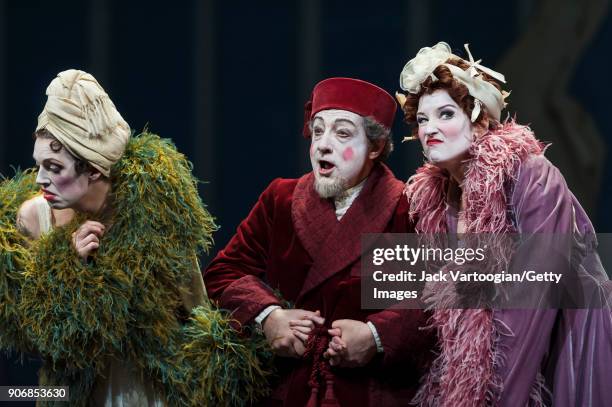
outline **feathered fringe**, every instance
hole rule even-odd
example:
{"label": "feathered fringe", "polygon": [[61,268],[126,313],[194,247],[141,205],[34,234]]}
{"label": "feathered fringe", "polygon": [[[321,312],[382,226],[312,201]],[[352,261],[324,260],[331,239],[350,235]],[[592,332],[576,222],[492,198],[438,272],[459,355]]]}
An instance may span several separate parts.
{"label": "feathered fringe", "polygon": [[[197,255],[209,249],[216,226],[197,193],[197,182],[191,174],[191,165],[170,141],[147,132],[131,139],[122,158],[111,170],[112,193],[109,198],[113,211],[109,218],[96,219],[110,226],[101,240],[100,247],[90,264],[81,264],[71,244],[70,235],[84,219],[78,218],[65,227],[55,229],[32,244],[26,258],[24,279],[18,309],[23,331],[46,361],[45,378],[48,382],[59,382],[69,375],[74,404],[82,403],[90,386],[89,375],[102,375],[110,357],[126,359],[140,369],[158,392],[166,397],[170,405],[183,406],[194,405],[192,400],[210,398],[208,405],[249,404],[266,390],[265,371],[258,368],[259,358],[266,360],[269,353],[248,338],[243,340],[229,328],[230,317],[208,308],[201,308],[185,328],[176,316],[182,308],[181,290],[190,283],[193,271],[198,270]],[[202,387],[216,391],[211,395],[203,395]],[[221,349],[222,340],[226,340],[233,346]],[[213,386],[214,381],[223,384],[221,389]]]}
{"label": "feathered fringe", "polygon": [[410,177],[406,185],[405,194],[410,204],[409,215],[412,220],[418,219],[416,227],[417,232],[434,233],[441,233],[446,232],[446,224],[447,194],[449,183],[449,176],[446,171],[426,162],[424,166],[417,169],[416,174]]}
{"label": "feathered fringe", "polygon": [[[436,300],[429,328],[437,330],[441,351],[433,364],[413,402],[421,406],[495,406],[503,385],[496,372],[504,362],[504,350],[500,348],[500,337],[512,334],[511,330],[493,317],[493,312],[488,309],[446,309],[448,299],[443,295]],[[472,143],[464,180],[461,186],[466,202],[462,215],[465,222],[467,234],[488,233],[495,235],[514,231],[508,211],[508,183],[517,179],[520,164],[530,155],[543,153],[544,145],[536,139],[528,127],[519,125],[511,120]],[[408,182],[405,193],[410,204],[410,217],[417,220],[417,232],[430,234],[447,232],[446,216],[447,206],[447,193],[450,180],[448,172],[426,162]],[[544,382],[534,384],[532,402],[540,401]],[[445,290],[453,294],[454,290]]]}
{"label": "feathered fringe", "polygon": [[69,226],[44,235],[32,245],[32,259],[26,266],[19,310],[23,330],[38,351],[52,362],[51,370],[56,370],[56,364],[72,370],[84,369],[93,365],[98,374],[104,371],[104,357],[120,351],[127,335],[131,318],[132,278],[128,270],[99,256],[95,264],[82,264],[71,244],[71,233],[84,219],[77,219]]}
{"label": "feathered fringe", "polygon": [[510,330],[500,321],[493,319],[491,310],[483,309],[449,310],[435,310],[429,328],[436,328],[440,341],[441,353],[432,364],[430,371],[425,377],[413,403],[427,407],[448,406],[466,407],[479,406],[494,406],[503,387],[500,377],[494,373],[498,367],[504,364],[504,353],[500,346],[500,340],[503,335],[511,335]]}
{"label": "feathered fringe", "polygon": [[[552,392],[546,387],[545,382],[545,378],[540,371],[538,372],[534,383],[531,388],[529,400],[529,407],[545,407],[552,402]],[[545,396],[549,400],[547,401],[545,400]]]}
{"label": "feathered fringe", "polygon": [[[465,177],[461,187],[467,203],[463,212],[466,223],[466,233],[502,233],[512,226],[508,217],[507,209],[506,182],[517,179],[517,174],[520,164],[530,155],[543,153],[544,145],[535,138],[529,127],[518,125],[512,120],[502,124],[499,128],[484,135],[474,142],[470,148],[470,158],[467,162]],[[447,192],[450,180],[448,172],[426,162],[408,181],[405,192],[410,205],[410,217],[417,220],[416,231],[424,233],[445,233],[446,229]]]}
{"label": "feathered fringe", "polygon": [[512,227],[508,213],[508,200],[506,184],[510,181],[516,181],[520,165],[529,155],[540,154],[544,151],[544,145],[535,138],[531,130],[526,126],[517,125],[514,121],[509,121],[500,126],[498,130],[488,133],[472,144],[470,151],[471,158],[468,162],[465,177],[461,187],[467,202],[465,211],[466,233],[490,233],[495,234],[508,232]]}
{"label": "feathered fringe", "polygon": [[0,184],[0,327],[0,348],[11,350],[15,349],[25,351],[30,347],[20,328],[20,317],[17,309],[20,299],[20,289],[23,283],[23,276],[22,272],[29,259],[30,253],[27,247],[26,238],[19,230],[16,224],[17,212],[21,204],[35,195],[39,189],[35,183],[36,174],[32,171],[19,172],[11,179],[3,179]]}
{"label": "feathered fringe", "polygon": [[[185,392],[191,404],[199,406],[236,406],[245,405],[268,394],[268,387],[260,385],[265,383],[272,370],[272,353],[263,336],[254,334],[241,336],[230,326],[231,318],[226,311],[216,310],[207,305],[199,307],[193,311],[191,321],[183,329],[183,343],[178,354],[177,363],[186,365]],[[231,374],[220,374],[220,372],[234,372]]]}

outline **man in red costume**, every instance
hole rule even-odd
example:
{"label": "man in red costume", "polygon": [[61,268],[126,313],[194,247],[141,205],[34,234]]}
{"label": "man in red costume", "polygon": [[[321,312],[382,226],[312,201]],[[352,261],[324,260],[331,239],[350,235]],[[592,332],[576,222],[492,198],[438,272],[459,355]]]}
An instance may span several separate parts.
{"label": "man in red costume", "polygon": [[426,322],[426,314],[421,310],[394,309],[381,310],[362,310],[360,302],[360,280],[361,234],[366,233],[401,233],[412,232],[406,199],[402,199],[403,185],[383,162],[392,149],[390,132],[396,109],[394,99],[381,88],[360,80],[345,78],[330,78],[316,85],[306,106],[304,135],[311,138],[310,156],[313,171],[297,179],[276,179],[269,185],[226,247],[219,253],[206,270],[204,276],[209,296],[224,308],[231,310],[241,324],[256,324],[261,328],[276,354],[280,381],[273,391],[267,405],[306,406],[407,405],[415,394],[419,378],[429,361],[434,340],[430,333],[419,330]]}

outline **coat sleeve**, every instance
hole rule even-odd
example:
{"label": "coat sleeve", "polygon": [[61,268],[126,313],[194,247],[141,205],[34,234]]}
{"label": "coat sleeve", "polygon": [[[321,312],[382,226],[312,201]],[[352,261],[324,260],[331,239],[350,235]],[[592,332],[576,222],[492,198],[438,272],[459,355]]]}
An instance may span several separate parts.
{"label": "coat sleeve", "polygon": [[[611,378],[610,365],[601,364],[599,368],[607,369],[607,374],[602,370],[596,371],[594,362],[583,358],[591,354],[610,359],[611,340],[610,323],[610,314],[608,310],[588,310],[528,309],[522,310],[495,310],[495,318],[511,330],[511,335],[502,337],[500,346],[506,349],[506,367],[500,371],[504,385],[499,406],[525,405],[535,392],[546,393],[539,387],[544,385],[552,391],[553,405],[609,405],[610,399],[602,404],[603,388],[596,389],[601,376]],[[567,238],[576,231],[576,210],[582,211],[569,190],[562,175],[547,159],[540,155],[531,157],[523,163],[513,191],[511,204],[517,228],[520,233],[534,233]],[[521,254],[542,259],[542,253],[532,252]],[[555,260],[548,256],[545,264],[554,264]],[[528,246],[520,250],[532,250]],[[569,272],[574,273],[574,267]]]}
{"label": "coat sleeve", "polygon": [[268,251],[272,232],[271,227],[274,214],[274,201],[275,189],[281,179],[276,179],[261,195],[246,219],[242,221],[235,234],[224,249],[219,252],[204,272],[204,280],[209,297],[218,303],[220,307],[232,311],[235,319],[242,324],[250,323],[264,308],[270,305],[280,304],[280,300],[275,296],[271,288],[264,283],[268,259]]}
{"label": "coat sleeve", "polygon": [[[556,310],[535,309],[531,310],[504,310],[494,311],[494,317],[509,328],[511,335],[501,337],[501,345],[505,349],[506,365],[500,372],[504,390],[501,395],[500,406],[527,405],[534,383],[541,381],[539,377],[543,360],[550,347],[551,335],[557,314]],[[572,208],[568,189],[563,178],[557,169],[544,156],[532,156],[523,163],[519,171],[519,175],[513,189],[511,204],[515,225],[519,233],[563,233],[569,230]],[[521,256],[532,256],[524,251],[530,247],[523,247]]]}
{"label": "coat sleeve", "polygon": [[433,349],[435,345],[435,332],[431,329],[423,329],[428,323],[429,313],[420,309],[410,309],[390,308],[368,316],[367,320],[373,323],[380,338],[384,351],[381,359],[383,367],[389,367],[402,365],[414,367],[418,371],[422,372],[433,359]]}

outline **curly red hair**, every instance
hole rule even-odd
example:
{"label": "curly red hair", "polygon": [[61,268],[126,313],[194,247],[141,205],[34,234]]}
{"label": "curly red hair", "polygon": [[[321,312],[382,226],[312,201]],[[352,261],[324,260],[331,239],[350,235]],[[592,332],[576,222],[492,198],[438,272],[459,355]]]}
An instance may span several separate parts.
{"label": "curly red hair", "polygon": [[[416,122],[416,115],[420,98],[426,94],[430,94],[437,90],[446,90],[451,98],[461,107],[468,117],[470,117],[474,108],[474,97],[470,95],[467,87],[459,81],[454,78],[447,66],[439,65],[432,73],[439,79],[435,81],[429,76],[421,85],[421,90],[416,94],[407,93],[406,97],[406,101],[402,107],[405,123],[412,124]],[[489,116],[484,105],[483,105],[474,125],[492,129],[498,126],[498,122]],[[461,59],[451,57],[445,63],[457,66],[465,70],[469,69],[469,64]],[[486,81],[494,85],[497,89],[501,91],[501,87],[497,81],[485,73],[481,73],[481,78]],[[413,135],[417,135],[418,129],[416,126],[413,130]]]}

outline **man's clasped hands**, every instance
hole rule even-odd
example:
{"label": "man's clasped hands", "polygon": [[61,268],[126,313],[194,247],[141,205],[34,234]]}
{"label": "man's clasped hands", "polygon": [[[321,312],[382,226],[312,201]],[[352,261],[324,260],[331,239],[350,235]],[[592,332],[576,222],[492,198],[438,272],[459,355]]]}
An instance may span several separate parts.
{"label": "man's clasped hands", "polygon": [[[299,358],[303,356],[309,336],[314,332],[315,328],[323,326],[325,320],[318,311],[314,312],[301,309],[284,309],[278,308],[271,312],[263,322],[262,327],[266,338],[275,353],[280,356]],[[367,324],[360,321],[348,319],[340,319],[332,322],[331,329],[327,329],[330,339],[324,357],[329,360],[330,366],[351,367],[365,366],[376,354],[376,343],[372,332]]]}

